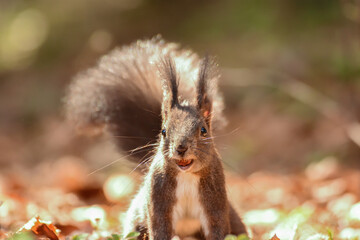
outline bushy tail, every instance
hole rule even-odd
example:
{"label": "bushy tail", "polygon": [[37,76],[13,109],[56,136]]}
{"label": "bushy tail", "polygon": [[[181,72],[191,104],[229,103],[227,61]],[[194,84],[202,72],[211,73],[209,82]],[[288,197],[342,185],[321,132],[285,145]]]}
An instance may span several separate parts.
{"label": "bushy tail", "polygon": [[[177,44],[167,43],[158,38],[146,41],[139,41],[129,46],[115,49],[100,59],[97,65],[79,74],[70,85],[65,100],[66,117],[74,123],[79,130],[107,129],[112,134],[120,149],[124,151],[130,151],[146,144],[156,141],[161,128],[161,109],[162,93],[161,82],[159,78],[159,62],[163,56],[171,55],[179,66],[181,81],[180,86],[184,87],[184,92],[191,91],[194,79],[198,73],[199,57],[188,50],[179,50]],[[147,152],[148,148],[144,152],[134,153],[134,161],[139,162]],[[222,111],[222,100],[219,96],[217,103],[217,111]]]}

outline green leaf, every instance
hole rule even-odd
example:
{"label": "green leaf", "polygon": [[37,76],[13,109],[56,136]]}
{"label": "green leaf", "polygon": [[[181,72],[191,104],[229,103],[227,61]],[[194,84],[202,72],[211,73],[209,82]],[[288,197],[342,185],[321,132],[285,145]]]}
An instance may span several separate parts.
{"label": "green leaf", "polygon": [[234,235],[227,235],[224,240],[237,240],[237,237]]}
{"label": "green leaf", "polygon": [[127,240],[132,240],[137,238],[140,234],[139,232],[132,232],[128,234],[125,238]]}
{"label": "green leaf", "polygon": [[118,234],[112,234],[111,237],[112,235],[112,240],[121,240],[122,238],[122,236]]}
{"label": "green leaf", "polygon": [[328,235],[329,236],[329,240],[335,240],[333,238],[333,234],[331,230],[332,229],[327,229]]}
{"label": "green leaf", "polygon": [[72,237],[72,240],[86,240],[88,236],[88,234],[84,233],[82,234],[76,235]]}
{"label": "green leaf", "polygon": [[237,239],[238,240],[250,240],[250,239],[246,234],[242,234],[238,236]]}
{"label": "green leaf", "polygon": [[19,232],[21,233],[16,233],[12,235],[9,239],[10,240],[35,240],[35,238],[33,234],[29,232]]}

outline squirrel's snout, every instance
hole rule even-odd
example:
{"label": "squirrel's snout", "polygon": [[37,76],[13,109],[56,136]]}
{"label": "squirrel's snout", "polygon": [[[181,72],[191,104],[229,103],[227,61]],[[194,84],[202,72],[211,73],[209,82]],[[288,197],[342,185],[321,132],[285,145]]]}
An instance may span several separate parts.
{"label": "squirrel's snout", "polygon": [[188,149],[188,147],[183,145],[179,145],[176,149],[177,153],[181,156],[184,156],[185,153]]}

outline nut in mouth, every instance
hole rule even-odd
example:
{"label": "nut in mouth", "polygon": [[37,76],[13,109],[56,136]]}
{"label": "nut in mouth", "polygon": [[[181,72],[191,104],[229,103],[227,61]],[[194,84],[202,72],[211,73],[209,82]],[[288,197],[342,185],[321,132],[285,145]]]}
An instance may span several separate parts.
{"label": "nut in mouth", "polygon": [[189,169],[193,163],[193,159],[177,159],[176,161],[175,159],[176,163],[180,169],[185,170]]}

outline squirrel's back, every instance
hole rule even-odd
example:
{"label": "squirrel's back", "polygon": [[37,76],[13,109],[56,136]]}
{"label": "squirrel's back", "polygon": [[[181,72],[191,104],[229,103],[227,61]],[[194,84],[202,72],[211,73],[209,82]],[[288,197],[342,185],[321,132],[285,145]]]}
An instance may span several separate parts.
{"label": "squirrel's back", "polygon": [[[176,73],[179,78],[179,96],[184,100],[194,98],[196,82],[198,77],[201,60],[192,50],[180,49],[178,45],[173,43],[168,43],[158,37],[150,40],[138,41],[128,46],[117,48],[101,58],[97,65],[77,75],[70,85],[66,98],[66,114],[68,119],[76,124],[77,129],[83,130],[107,128],[122,151],[128,151],[155,141],[161,129],[161,114],[162,90],[161,81],[164,64],[164,58],[170,57],[176,66]],[[222,114],[223,106],[223,101],[217,90],[216,80],[210,93],[213,100],[213,124],[214,128],[222,127],[224,122]],[[148,151],[134,155],[136,162],[145,155]]]}

